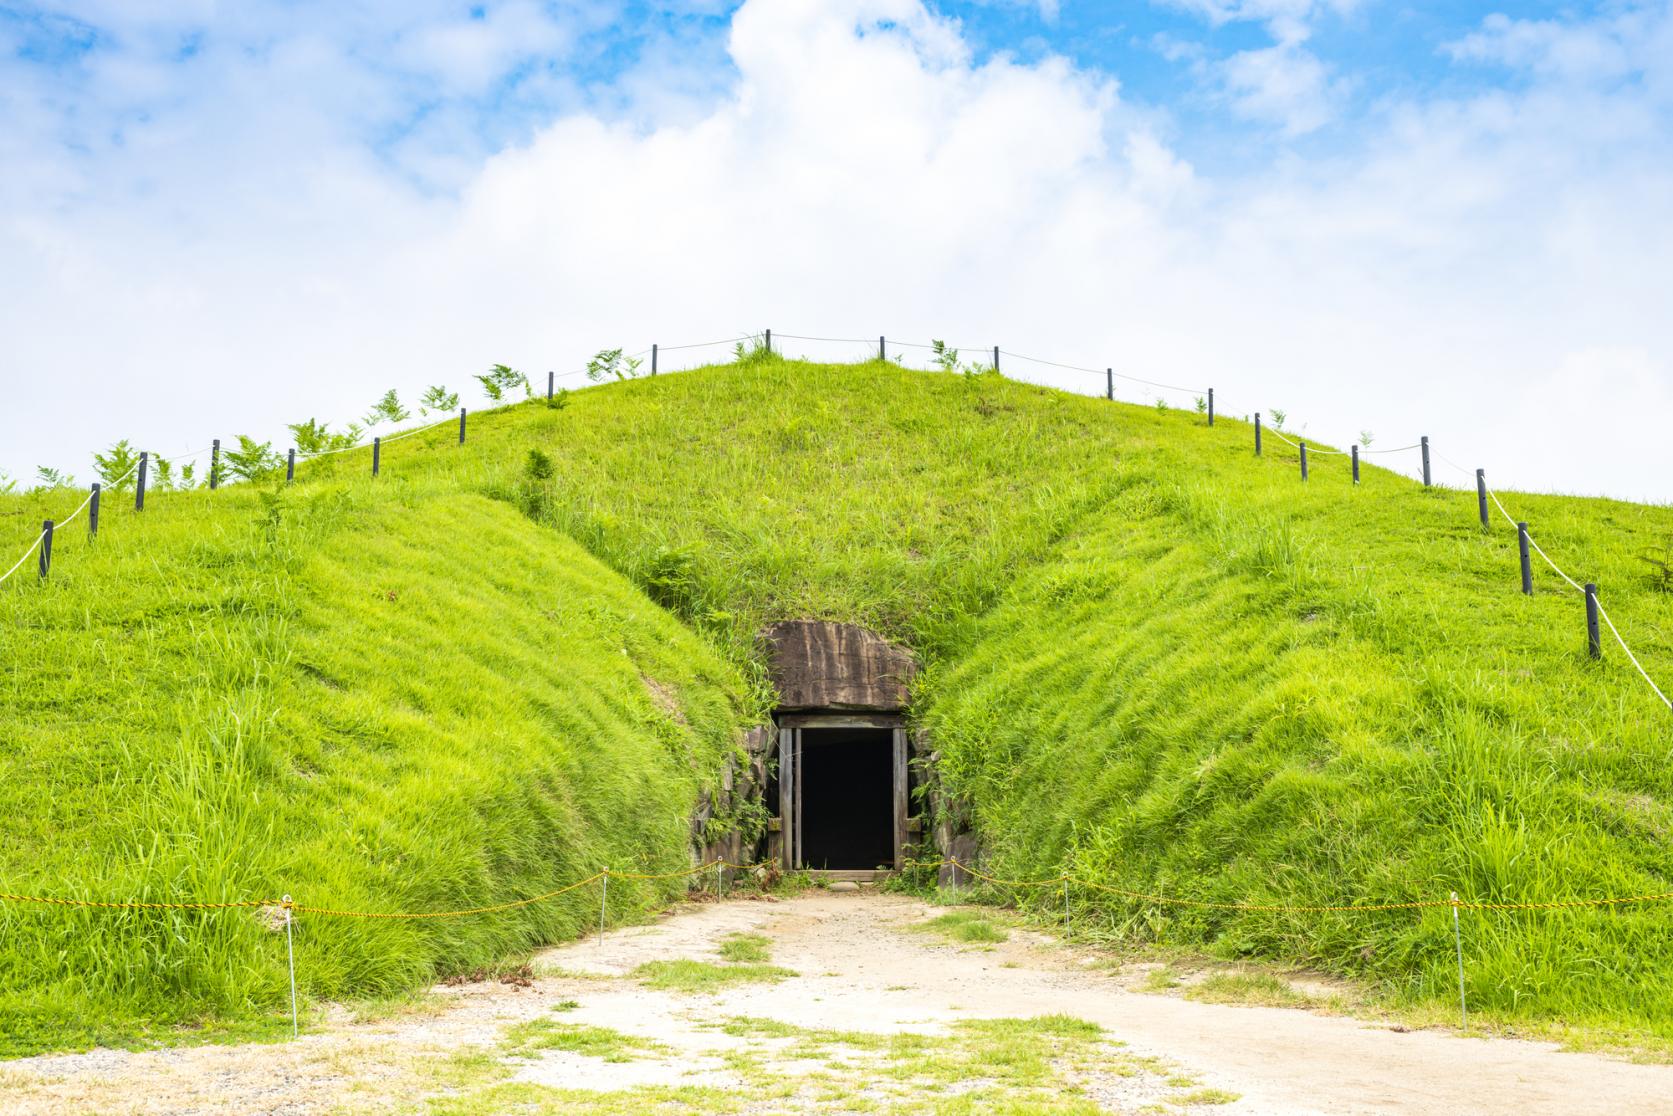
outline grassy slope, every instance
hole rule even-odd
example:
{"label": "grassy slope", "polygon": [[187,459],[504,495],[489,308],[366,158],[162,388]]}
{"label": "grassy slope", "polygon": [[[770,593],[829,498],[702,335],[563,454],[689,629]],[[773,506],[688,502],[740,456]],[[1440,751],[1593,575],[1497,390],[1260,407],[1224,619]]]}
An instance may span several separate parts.
{"label": "grassy slope", "polygon": [[[916,646],[931,666],[917,702],[956,786],[973,797],[996,867],[1048,875],[1067,860],[1118,885],[1215,899],[1360,900],[1442,895],[1534,897],[1667,888],[1671,720],[1616,654],[1594,666],[1579,653],[1580,611],[1574,598],[1516,594],[1514,539],[1474,527],[1474,494],[1428,490],[1376,469],[1353,491],[1338,459],[1318,459],[1305,486],[1286,446],[1253,460],[1247,426],[1063,395],[1005,381],[768,361],[577,392],[561,411],[529,406],[477,421],[463,450],[447,428],[387,446],[379,497],[370,496],[360,452],[313,464],[300,491],[388,510],[409,498],[437,516],[486,517],[521,543],[474,557],[467,522],[408,536],[381,566],[361,560],[366,533],[320,524],[340,577],[382,583],[419,556],[505,590],[486,625],[518,632],[555,577],[596,570],[551,532],[533,532],[507,505],[561,529],[712,638],[718,657],[643,606],[634,630],[671,643],[665,670],[686,697],[694,732],[659,728],[712,764],[744,704],[752,634],[764,618],[807,615],[862,621]],[[297,579],[323,557],[259,563],[181,540],[173,543],[175,587],[116,588],[114,569],[99,589],[129,612],[174,610],[169,648],[128,640],[181,695],[143,717],[158,746],[229,723],[227,696],[279,686],[346,703],[329,726],[388,719],[418,734],[429,693],[491,649],[473,646],[402,684],[393,664],[339,694],[298,667],[246,679],[235,644],[284,649],[305,633],[345,671],[374,668],[337,641],[379,632],[385,600]],[[1666,906],[1603,914],[1470,917],[1472,996],[1503,1007],[1646,1020],[1673,964]],[[1423,996],[1444,984],[1446,953],[1440,916],[1226,916],[1112,904],[1106,913],[1136,933],[1369,971]],[[1673,661],[1667,597],[1649,591],[1632,553],[1673,530],[1669,510],[1553,496],[1510,500],[1572,571],[1599,579],[1616,620],[1652,665]],[[555,641],[577,677],[600,672],[632,698],[589,713],[618,730],[595,754],[645,745],[633,727],[659,723],[631,671],[598,648]],[[350,857],[336,892],[406,879],[390,857],[426,857],[433,839],[390,798],[371,846]],[[66,784],[47,770],[11,789],[37,830],[5,846],[8,882],[48,840],[40,788]],[[224,492],[215,520],[228,552],[255,549],[261,511],[253,494]],[[70,589],[55,583],[39,606],[35,588],[7,595],[23,629],[84,615]],[[145,828],[76,799],[104,847]],[[42,882],[92,880],[79,851],[27,871]],[[500,728],[498,707],[474,680],[452,712]],[[27,743],[22,754],[49,768],[61,761],[74,725]],[[370,966],[375,948],[321,941],[303,967],[327,970],[340,952]],[[416,783],[453,757],[442,729],[407,769]],[[473,890],[449,879],[389,901],[407,906]],[[456,964],[513,942],[430,943]],[[334,987],[395,987],[405,977],[345,970]],[[392,647],[458,637],[417,619]],[[227,604],[231,615],[195,628],[193,595]],[[72,674],[89,674],[103,643],[78,637]],[[294,807],[251,814],[294,841]],[[551,456],[556,476],[542,481],[523,468],[530,446]],[[12,665],[11,694],[38,693],[49,680]],[[139,764],[96,775],[169,779],[170,765]],[[284,871],[239,884],[304,890]],[[538,798],[582,811],[613,807],[553,794]],[[509,778],[545,760],[545,751],[504,766]],[[108,686],[102,701],[137,702],[128,686]],[[143,879],[203,887],[176,870]],[[523,939],[567,927],[517,924]],[[337,776],[381,754],[367,746]],[[288,781],[316,784],[292,762]]]}
{"label": "grassy slope", "polygon": [[[1295,452],[1273,439],[1257,461],[1245,423],[1105,403],[1000,381],[774,361],[578,393],[564,412],[532,410],[506,436],[554,456],[558,480],[529,486],[507,469],[483,483],[566,530],[741,653],[761,619],[794,614],[860,620],[913,643],[931,663],[916,708],[945,756],[945,774],[974,801],[996,867],[1015,875],[1054,874],[1066,861],[1115,885],[1220,901],[1325,903],[1446,897],[1535,900],[1673,889],[1672,719],[1611,646],[1602,665],[1584,659],[1582,605],[1542,569],[1535,598],[1518,594],[1513,533],[1477,527],[1474,491],[1431,489],[1373,467],[1355,490],[1343,458],[1315,458],[1310,482],[1299,481]],[[1469,916],[1471,998],[1483,1007],[1653,1022],[1673,980],[1673,908],[1663,905],[1608,912]],[[1113,923],[1149,935],[1378,975],[1413,996],[1448,995],[1447,915],[1225,915],[1119,902],[1102,904]],[[1633,554],[1673,532],[1673,510],[1601,500],[1505,494],[1559,560],[1601,585],[1615,619],[1651,665],[1673,663],[1670,605]]]}
{"label": "grassy slope", "polygon": [[[271,505],[252,487],[152,497],[142,518],[108,504],[97,547],[72,525],[59,541],[49,585],[18,578],[4,588],[0,690],[0,876],[7,891],[93,898],[242,899],[292,893],[299,903],[364,910],[433,910],[496,902],[552,889],[603,866],[662,869],[685,865],[690,808],[753,710],[743,676],[611,570],[500,501],[389,477],[378,483],[305,482]],[[199,1020],[261,1024],[284,1010],[284,941],[245,911],[211,915],[77,911],[0,903],[0,1019],[10,1052],[132,1035],[136,1028]],[[493,918],[405,922],[302,918],[296,946],[302,987],[318,995],[391,993],[580,930],[597,914],[597,887]],[[640,910],[680,885],[612,887],[617,913]],[[12,501],[7,511],[34,521],[63,495]]]}

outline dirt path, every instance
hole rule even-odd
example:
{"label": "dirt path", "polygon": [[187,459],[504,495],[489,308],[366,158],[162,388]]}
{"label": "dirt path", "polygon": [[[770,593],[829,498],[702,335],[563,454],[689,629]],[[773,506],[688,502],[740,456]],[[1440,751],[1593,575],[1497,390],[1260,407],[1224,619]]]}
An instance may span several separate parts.
{"label": "dirt path", "polygon": [[[1634,1065],[1531,1043],[1411,1032],[1291,1009],[1213,1005],[1130,991],[1078,951],[1014,928],[1005,942],[976,947],[908,928],[940,911],[901,896],[813,893],[792,899],[686,906],[656,923],[546,952],[529,988],[493,981],[439,989],[416,1008],[382,1020],[329,1019],[293,1043],[39,1057],[0,1066],[0,1110],[19,1113],[118,1112],[553,1111],[988,1111],[1005,1101],[1021,1112],[1430,1113],[1673,1113],[1673,1067]],[[720,960],[721,943],[738,934],[763,934],[781,979],[738,982],[735,977],[775,975]],[[640,965],[682,959],[700,963],[653,976],[714,984],[695,993],[650,986]],[[1034,1024],[979,1022],[1070,1016]]]}

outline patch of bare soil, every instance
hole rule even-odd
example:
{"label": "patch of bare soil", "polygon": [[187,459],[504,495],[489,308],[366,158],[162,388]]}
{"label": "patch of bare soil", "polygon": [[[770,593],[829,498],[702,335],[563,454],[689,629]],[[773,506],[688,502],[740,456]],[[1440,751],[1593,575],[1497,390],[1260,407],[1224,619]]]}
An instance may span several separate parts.
{"label": "patch of bare soil", "polygon": [[[1145,993],[1142,975],[1098,969],[1088,956],[1033,932],[1012,929],[1003,943],[963,944],[910,928],[939,912],[913,899],[887,895],[814,893],[781,901],[685,905],[659,921],[546,952],[527,972],[438,987],[422,1003],[387,1018],[359,1023],[344,1011],[329,1013],[298,1041],[278,1044],[49,1056],[20,1060],[0,1067],[0,1110],[17,1113],[323,1113],[339,1111],[642,1111],[914,1111],[957,1101],[975,1112],[1014,1102],[1017,1111],[1283,1114],[1504,1112],[1524,1116],[1588,1113],[1673,1113],[1673,1067],[1636,1065],[1519,1040],[1464,1038],[1288,1008],[1239,1006]],[[718,949],[736,933],[765,935],[773,963],[797,974],[740,981]],[[727,974],[699,991],[653,988],[633,975],[642,964],[682,960],[717,966]]]}

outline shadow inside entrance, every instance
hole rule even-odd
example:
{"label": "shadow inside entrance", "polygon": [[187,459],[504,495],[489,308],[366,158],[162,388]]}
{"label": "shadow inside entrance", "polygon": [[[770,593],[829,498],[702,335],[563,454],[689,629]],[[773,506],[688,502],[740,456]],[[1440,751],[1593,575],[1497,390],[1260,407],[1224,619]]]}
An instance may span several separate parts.
{"label": "shadow inside entrance", "polygon": [[803,863],[809,869],[870,869],[893,864],[893,817],[892,730],[884,728],[807,728],[802,730],[801,772]]}

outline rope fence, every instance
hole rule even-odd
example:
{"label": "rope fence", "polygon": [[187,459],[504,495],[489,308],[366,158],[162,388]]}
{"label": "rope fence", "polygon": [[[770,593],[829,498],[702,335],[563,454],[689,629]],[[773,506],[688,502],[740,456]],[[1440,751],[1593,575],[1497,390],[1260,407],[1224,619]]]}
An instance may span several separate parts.
{"label": "rope fence", "polygon": [[[1105,376],[1106,398],[1114,400],[1116,379],[1157,389],[1193,394],[1210,427],[1215,425],[1215,397],[1213,388],[1195,388],[1132,376],[1109,367],[1100,369],[1013,352],[997,345],[960,347],[878,338],[838,338],[780,333],[780,339],[836,344],[875,345],[878,358],[886,360],[891,346],[933,351],[945,367],[958,368],[959,352],[975,351],[991,357],[991,365],[977,365],[999,371],[1003,357],[1061,370]],[[1517,529],[1523,553],[1523,592],[1533,594],[1527,552],[1536,554],[1572,589],[1586,597],[1589,654],[1601,658],[1601,628],[1606,628],[1636,671],[1663,705],[1673,711],[1673,701],[1649,673],[1598,599],[1595,585],[1578,583],[1552,559],[1527,530],[1526,523],[1516,520],[1486,483],[1483,470],[1475,470],[1482,527],[1489,527],[1488,501]],[[1398,447],[1375,450],[1354,444],[1348,451],[1323,449],[1292,439],[1278,428],[1263,425],[1259,413],[1254,413],[1254,451],[1261,456],[1263,433],[1269,433],[1299,453],[1301,479],[1309,479],[1309,456],[1351,456],[1353,483],[1360,482],[1360,456],[1421,452],[1421,475],[1424,486],[1432,486],[1429,438]],[[383,447],[457,421],[460,445],[466,441],[468,408],[460,408],[459,414],[360,443],[300,454],[291,448],[285,462],[287,482],[294,480],[297,460],[308,461],[357,450],[371,450],[371,476],[380,475]],[[61,521],[49,520],[0,579],[3,585],[37,553],[40,579],[50,572],[53,536],[91,505],[92,530],[96,533],[100,485],[95,484],[83,503]],[[649,375],[658,375],[660,353],[745,344],[774,352],[772,330],[719,340],[650,347],[617,358],[635,362],[649,356]],[[137,465],[104,487],[115,490],[138,472],[134,510],[143,511],[149,453],[141,452]],[[207,488],[219,488],[221,446],[218,438],[209,446],[173,461],[211,454]],[[553,401],[558,381],[590,374],[601,379],[601,371],[590,366],[562,373],[548,372],[546,401]],[[1436,453],[1445,464],[1467,475],[1470,471]],[[490,413],[527,402],[521,400],[486,409]],[[532,386],[525,375],[523,384],[532,394]]]}
{"label": "rope fence", "polygon": [[[953,857],[904,861],[904,871],[937,871],[946,867],[989,885],[1019,891],[1062,887],[1064,940],[1072,938],[1071,888],[1079,888],[1132,901],[1215,911],[1288,914],[1373,913],[1450,909],[1459,964],[1459,991],[1462,1024],[1467,1028],[1468,1020],[1460,912],[1505,912],[1601,909],[1673,901],[1673,891],[1562,900],[1520,902],[1460,899],[1455,890],[1445,898],[1370,903],[1304,904],[1211,901],[1129,889],[1066,872],[1044,878],[1016,879],[994,876]],[[658,882],[693,878],[714,869],[716,897],[724,895],[724,871],[748,873],[777,868],[777,861],[743,864],[716,858],[675,871],[644,873],[605,868],[565,886],[526,898],[467,908],[423,911],[381,911],[344,909],[296,902],[289,893],[278,899],[253,899],[217,902],[169,901],[99,901],[0,892],[0,903],[39,905],[58,909],[200,912],[212,914],[251,909],[282,912],[289,972],[293,1034],[299,1033],[294,950],[291,935],[296,915],[344,919],[421,921],[479,916],[529,907],[598,883],[600,887],[599,941],[601,946],[608,916],[609,880]]]}

